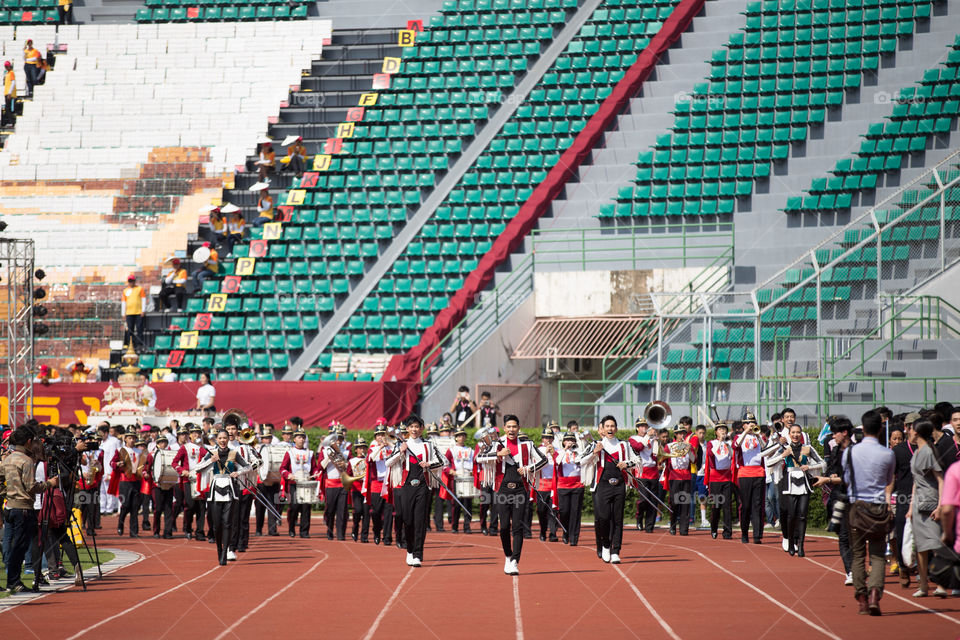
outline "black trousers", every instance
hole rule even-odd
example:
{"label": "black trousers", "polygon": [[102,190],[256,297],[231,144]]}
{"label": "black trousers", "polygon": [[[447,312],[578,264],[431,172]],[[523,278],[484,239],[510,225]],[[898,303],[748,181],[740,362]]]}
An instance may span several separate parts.
{"label": "black trousers", "polygon": [[15,104],[15,98],[7,96],[4,97],[4,120],[2,124],[6,124],[12,126],[15,124],[16,117]]}
{"label": "black trousers", "polygon": [[141,497],[138,481],[121,481],[119,484],[119,491],[120,507],[118,519],[118,527],[122,527],[127,515],[131,514],[130,531],[131,535],[139,533],[139,526],[138,515]]}
{"label": "black trousers", "polygon": [[[264,505],[258,501],[254,503],[255,517],[255,529],[258,534],[262,533],[265,519],[266,519],[268,535],[274,536],[278,534],[278,521],[276,517],[267,511]],[[260,485],[259,488],[261,494],[271,505],[278,506],[279,485],[275,484],[273,485]]]}
{"label": "black trousers", "polygon": [[[907,513],[909,512],[909,499],[904,500],[899,495],[895,506],[894,535],[894,556],[901,569],[906,569],[902,556],[902,544]],[[827,516],[831,514],[831,510],[827,510]]]}
{"label": "black trousers", "polygon": [[169,299],[171,295],[175,295],[177,306],[177,310],[181,310],[185,309],[185,299],[186,291],[184,286],[163,285],[158,295],[161,304],[164,309],[169,309],[171,306]]}
{"label": "black trousers", "polygon": [[126,329],[124,337],[124,343],[128,345],[132,339],[134,342],[134,346],[138,347],[142,344],[143,332],[143,316],[131,314],[125,316],[126,322]]}
{"label": "black trousers", "polygon": [[724,539],[730,539],[732,535],[733,486],[732,481],[723,481],[719,482],[710,482],[708,500],[711,506],[710,522],[711,532],[717,534],[721,513],[723,518],[723,526],[722,535]]}
{"label": "black trousers", "polygon": [[150,529],[150,523],[149,516],[153,503],[152,494],[145,494],[141,493],[139,508],[139,513],[142,517],[142,526],[145,531]]}
{"label": "black trousers", "polygon": [[392,541],[392,532],[393,510],[392,505],[383,497],[378,493],[370,493],[370,499],[369,512],[373,530],[374,538],[379,539],[382,535],[384,544],[390,544]]}
{"label": "black trousers", "polygon": [[669,483],[669,503],[672,510],[670,521],[670,531],[673,532],[679,530],[680,535],[687,535],[689,528],[689,520],[691,505],[693,500],[692,489],[692,479],[684,480],[671,480]]}
{"label": "black trousers", "polygon": [[183,485],[179,484],[173,488],[174,503],[173,506],[173,519],[174,529],[176,529],[176,521],[184,509],[184,489]]}
{"label": "black trousers", "polygon": [[[48,527],[47,536],[43,550],[46,557],[49,571],[53,571],[61,565],[59,551],[61,546],[69,561],[71,568],[75,568],[80,562],[76,548],[68,533],[69,521],[59,527]],[[41,566],[39,554],[33,557],[34,563],[35,575],[39,575]]]}
{"label": "black trousers", "polygon": [[37,82],[40,68],[36,65],[30,64],[25,64],[24,69],[27,89],[28,95],[32,97],[33,93],[33,88]]}
{"label": "black trousers", "polygon": [[75,497],[75,504],[80,510],[82,525],[84,531],[88,534],[92,534],[98,522],[99,514],[99,489],[92,490],[78,490]]}
{"label": "black trousers", "polygon": [[184,533],[193,533],[193,520],[196,519],[196,533],[198,537],[204,537],[204,522],[207,504],[203,499],[193,499],[190,488],[185,486],[184,491],[184,520],[183,525],[184,529]]}
{"label": "black trousers", "polygon": [[551,495],[551,491],[537,491],[538,497],[536,508],[540,530],[540,534],[541,538],[549,534],[549,536],[552,540],[556,540],[557,530],[557,524],[556,520],[552,514]]}
{"label": "black trousers", "polygon": [[576,546],[578,542],[579,537],[583,503],[584,497],[584,487],[579,488],[558,488],[559,515],[567,532],[567,542],[572,546]]}
{"label": "black trousers", "polygon": [[638,481],[643,488],[638,490],[640,497],[637,504],[637,514],[636,519],[638,526],[640,526],[648,533],[652,533],[654,529],[656,518],[659,512],[654,497],[658,495],[659,483],[656,479],[639,478]]}
{"label": "black trousers", "polygon": [[156,486],[153,491],[154,516],[153,529],[153,534],[160,533],[161,515],[163,516],[163,536],[172,536],[173,526],[173,510],[174,488],[162,489]]}
{"label": "black trousers", "polygon": [[6,559],[7,580],[6,587],[11,587],[21,582],[21,569],[26,555],[37,535],[37,513],[32,509],[3,509],[3,515],[4,527],[10,531],[11,540],[8,555]]}
{"label": "black trousers", "polygon": [[479,510],[479,516],[481,529],[487,528],[487,517],[489,513],[489,532],[494,535],[498,530],[498,517],[497,510],[493,508],[494,502],[494,495],[493,488],[489,486],[481,486],[481,498]]}
{"label": "black trousers", "polygon": [[532,538],[532,533],[533,517],[535,509],[534,500],[530,499],[528,494],[527,504],[525,508],[524,519],[524,538]]}
{"label": "black trousers", "polygon": [[406,548],[406,540],[404,518],[404,513],[405,489],[401,487],[394,490],[393,499],[393,516],[394,532],[397,542],[402,548]]}
{"label": "black trousers", "polygon": [[741,477],[739,481],[740,507],[740,519],[741,537],[747,540],[751,523],[753,525],[753,541],[761,541],[763,534],[763,523],[765,512],[764,506],[765,500],[765,477]]}
{"label": "black trousers", "polygon": [[[848,515],[845,513],[841,519],[841,523],[837,532],[838,538],[838,549],[844,565],[844,569],[846,573],[852,573],[853,561],[853,554],[851,544],[849,522]],[[827,510],[828,514],[832,513],[833,504],[833,500],[828,501]]]}
{"label": "black trousers", "polygon": [[351,503],[353,514],[353,519],[352,534],[354,538],[359,538],[360,541],[367,542],[369,535],[370,517],[371,519],[370,506],[365,501],[361,492],[356,490],[351,490]]}
{"label": "black trousers", "polygon": [[617,485],[610,485],[607,481],[600,480],[594,494],[595,530],[598,548],[610,548],[611,554],[619,554],[622,542],[626,488],[622,481]]}
{"label": "black trousers", "polygon": [[232,532],[232,520],[234,511],[236,507],[236,501],[217,502],[211,501],[208,506],[208,514],[211,520],[211,532],[216,543],[218,557],[220,565],[224,565],[227,561],[226,557]]}
{"label": "black trousers", "polygon": [[249,544],[249,539],[250,529],[249,520],[253,502],[253,495],[245,494],[247,495],[241,495],[236,504],[232,537],[230,545],[230,549],[242,551],[246,550]]}
{"label": "black trousers", "polygon": [[293,503],[288,506],[287,514],[288,530],[290,534],[295,534],[297,529],[297,524],[299,520],[299,535],[304,536],[309,535],[311,518],[312,504],[299,504]]}
{"label": "black trousers", "polygon": [[499,533],[504,556],[518,562],[521,556],[524,537],[527,525],[526,517],[529,499],[526,493],[522,491],[505,491],[501,490],[493,494],[496,514],[500,524]]}
{"label": "black trousers", "polygon": [[437,531],[443,531],[443,526],[444,514],[448,512],[450,507],[447,505],[453,501],[441,498],[438,490],[437,489],[433,502],[433,520]]}
{"label": "black trousers", "polygon": [[798,547],[802,546],[805,536],[810,494],[799,495],[781,494],[780,499],[782,504],[781,513],[781,521],[787,520],[785,537],[791,545]]}
{"label": "black trousers", "polygon": [[327,487],[325,491],[325,501],[324,520],[327,527],[327,534],[329,538],[333,534],[335,529],[337,540],[344,540],[346,535],[347,515],[347,492],[341,487]]}
{"label": "black trousers", "polygon": [[430,502],[431,492],[422,480],[418,486],[406,486],[403,490],[402,514],[404,529],[404,533],[407,551],[422,561],[426,533],[427,515]]}
{"label": "black trousers", "polygon": [[58,6],[59,24],[63,25],[74,24],[72,16],[72,5],[65,6]]}

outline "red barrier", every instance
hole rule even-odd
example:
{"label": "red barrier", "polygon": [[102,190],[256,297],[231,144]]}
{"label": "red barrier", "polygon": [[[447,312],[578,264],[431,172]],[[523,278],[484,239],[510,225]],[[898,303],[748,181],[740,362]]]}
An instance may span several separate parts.
{"label": "red barrier", "polygon": [[602,141],[602,136],[614,123],[631,98],[635,96],[659,59],[689,26],[692,20],[702,9],[705,0],[683,0],[664,22],[660,30],[603,102],[543,181],[535,190],[480,262],[475,270],[466,277],[463,287],[453,295],[447,308],[438,313],[432,326],[424,332],[418,345],[406,353],[393,357],[382,379],[410,382],[404,406],[413,407],[420,392],[420,363],[462,319],[477,296],[493,279],[496,268],[504,262],[536,224],[588,156]]}
{"label": "red barrier", "polygon": [[[241,408],[253,420],[281,425],[291,416],[300,416],[307,426],[326,425],[335,418],[349,428],[371,429],[378,417],[385,417],[390,423],[396,423],[406,417],[403,401],[410,395],[404,383],[358,382],[273,382],[215,382],[217,408],[222,411],[231,408]],[[34,416],[40,421],[58,424],[85,423],[89,413],[99,410],[106,383],[71,384],[63,383],[48,386],[34,385]],[[153,383],[157,396],[157,410],[185,411],[196,405],[197,382]],[[8,398],[0,397],[2,408],[0,424],[7,422]],[[124,423],[124,419],[118,417],[117,422]]]}

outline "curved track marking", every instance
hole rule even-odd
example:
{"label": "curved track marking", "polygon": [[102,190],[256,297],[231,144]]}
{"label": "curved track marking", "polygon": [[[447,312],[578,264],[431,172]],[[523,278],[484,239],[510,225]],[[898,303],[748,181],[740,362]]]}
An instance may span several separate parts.
{"label": "curved track marking", "polygon": [[256,613],[273,600],[318,568],[330,556],[326,552],[318,551],[324,556],[309,569],[294,580],[288,582],[285,586],[263,601],[257,606],[238,619],[229,627],[217,636],[214,640],[220,640],[229,634],[237,627]]}
{"label": "curved track marking", "polygon": [[515,618],[516,636],[517,640],[524,640],[522,616],[521,613],[521,606],[519,592],[519,577],[515,574],[512,578],[513,588]]}
{"label": "curved track marking", "polygon": [[403,587],[415,570],[412,566],[404,576],[392,594],[363,638],[363,640],[371,640],[374,636],[381,622],[397,598]]}
{"label": "curved track marking", "polygon": [[200,579],[222,568],[219,565],[187,581],[181,583],[134,605],[118,613],[108,617],[86,628],[67,638],[67,640],[73,640],[109,622],[134,611],[142,606],[160,598]]}
{"label": "curved track marking", "polygon": [[652,606],[650,603],[623,571],[616,565],[611,565],[616,571],[627,583],[636,595],[670,637],[674,640],[681,640],[677,634]]}

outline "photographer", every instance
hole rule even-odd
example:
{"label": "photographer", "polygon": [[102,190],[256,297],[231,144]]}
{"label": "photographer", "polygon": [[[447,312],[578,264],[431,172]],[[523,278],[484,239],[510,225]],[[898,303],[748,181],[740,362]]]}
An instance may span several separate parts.
{"label": "photographer", "polygon": [[[36,468],[34,459],[31,453],[34,448],[36,433],[30,426],[22,425],[16,429],[10,438],[11,453],[0,463],[5,480],[6,490],[6,503],[3,512],[4,527],[9,527],[11,532],[11,542],[7,568],[7,587],[12,594],[27,591],[21,580],[20,574],[23,560],[36,534],[37,518],[34,507],[34,496],[59,484],[59,480],[56,476],[44,482],[36,482]],[[36,580],[32,591],[39,591],[39,585]]]}
{"label": "photographer", "polygon": [[77,479],[75,471],[79,463],[80,453],[86,448],[83,440],[76,441],[68,430],[49,426],[48,436],[44,438],[42,460],[36,464],[37,479],[48,477],[57,479],[57,488],[42,494],[34,505],[40,512],[39,524],[41,528],[41,536],[33,552],[34,575],[39,576],[42,562],[41,553],[46,556],[50,580],[71,576],[61,565],[61,555],[57,552],[62,547],[74,570],[75,585],[83,586],[81,567],[77,550],[68,532],[73,504],[73,494]]}
{"label": "photographer", "polygon": [[848,521],[845,512],[847,505],[847,487],[843,477],[843,453],[852,443],[853,426],[850,420],[843,416],[832,416],[828,421],[835,446],[827,450],[825,475],[817,478],[814,486],[823,486],[825,491],[830,490],[826,510],[831,516],[827,530],[837,533],[839,550],[846,574],[845,585],[853,585],[852,566],[852,554],[850,543]]}
{"label": "photographer", "polygon": [[457,395],[452,403],[450,411],[453,415],[455,425],[459,427],[463,427],[474,426],[467,424],[477,411],[476,403],[472,401],[470,397],[469,388],[465,385],[461,385],[458,389]]}

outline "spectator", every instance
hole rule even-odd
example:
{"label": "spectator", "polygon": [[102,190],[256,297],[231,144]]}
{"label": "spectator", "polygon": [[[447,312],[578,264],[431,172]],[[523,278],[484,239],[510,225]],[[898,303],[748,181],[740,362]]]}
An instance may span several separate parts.
{"label": "spectator", "polygon": [[87,368],[82,359],[78,358],[67,365],[66,371],[71,375],[71,381],[75,383],[84,383],[88,381],[88,377],[91,372],[90,368]]}
{"label": "spectator", "polygon": [[931,443],[934,448],[934,452],[941,469],[946,469],[957,461],[960,450],[957,443],[949,432],[950,418],[953,412],[953,406],[942,409],[949,413],[943,414],[936,410],[928,415],[934,429]]}
{"label": "spectator", "polygon": [[202,265],[200,270],[195,275],[195,279],[198,287],[202,287],[203,283],[206,279],[217,275],[219,271],[219,257],[215,248],[211,247],[210,242],[205,242],[202,246],[209,249],[209,255]]}
{"label": "spectator", "polygon": [[953,405],[949,402],[943,401],[935,404],[933,410],[940,415],[940,419],[939,424],[935,419],[934,422],[935,427],[940,427],[939,431],[951,431],[950,424],[951,418],[953,411]]}
{"label": "spectator", "polygon": [[259,146],[257,163],[258,167],[258,176],[260,181],[264,181],[269,183],[269,179],[268,174],[274,170],[275,164],[275,153],[272,147],[272,143],[269,140],[261,142]]}
{"label": "spectator", "polygon": [[273,208],[273,200],[267,189],[263,189],[259,198],[257,206],[258,218],[253,222],[253,226],[259,227],[268,222],[272,222],[274,217]]}
{"label": "spectator", "polygon": [[299,177],[302,175],[307,158],[307,152],[306,148],[302,143],[303,138],[301,136],[294,139],[287,148],[287,156],[281,160],[281,163],[286,165],[288,169]]}
{"label": "spectator", "polygon": [[72,15],[72,0],[58,0],[58,4],[59,24],[63,25],[72,24],[74,23]]}
{"label": "spectator", "polygon": [[227,231],[226,224],[220,207],[216,207],[209,212],[207,233],[205,234],[208,240],[219,246],[225,242]]}
{"label": "spectator", "polygon": [[16,114],[15,105],[17,94],[16,78],[10,61],[4,61],[4,108],[2,122],[0,122],[0,126],[15,126]]}
{"label": "spectator", "polygon": [[47,365],[41,365],[39,368],[38,374],[33,381],[42,384],[45,386],[62,382],[59,372]]}
{"label": "spectator", "polygon": [[[843,454],[844,480],[847,484],[850,504],[849,510],[853,569],[853,581],[860,614],[881,615],[879,603],[883,593],[885,562],[886,531],[860,529],[854,525],[853,510],[864,512],[872,520],[882,520],[888,513],[895,472],[895,458],[893,453],[879,442],[884,423],[880,414],[872,409],[862,416],[863,440],[855,446],[847,448]],[[865,564],[868,554],[871,566],[868,586]]]}
{"label": "spectator", "polygon": [[43,57],[39,51],[34,48],[32,39],[28,39],[24,47],[24,70],[26,79],[27,97],[32,98],[34,85],[39,84],[41,70],[45,67]]}
{"label": "spectator", "polygon": [[245,221],[243,215],[238,211],[231,214],[228,224],[228,230],[230,251],[232,252],[232,247],[237,243],[243,240],[245,233]]}
{"label": "spectator", "polygon": [[[911,469],[911,462],[915,449],[912,439],[912,426],[921,417],[917,412],[906,415],[904,432],[895,431],[891,433],[891,442],[895,458],[895,476],[893,492],[895,508],[894,536],[892,544],[901,586],[905,588],[910,586],[910,570],[905,566],[902,556],[902,545],[904,529],[909,507],[908,496],[912,495],[913,489],[913,475]],[[893,444],[896,434],[900,434],[902,438],[901,442]]]}
{"label": "spectator", "polygon": [[960,523],[960,464],[954,463],[947,471],[944,477],[943,488],[940,499],[940,522],[942,530],[941,540],[945,545],[953,550],[956,554],[960,555],[960,538],[957,534]]}
{"label": "spectator", "polygon": [[201,384],[197,391],[196,398],[197,398],[196,409],[204,412],[208,415],[212,414],[216,412],[215,401],[216,391],[211,382],[210,374],[204,372],[200,374],[199,380]]}
{"label": "spectator", "polygon": [[[917,553],[918,575],[918,589],[912,596],[925,598],[928,594],[928,573],[930,552],[940,548],[942,532],[939,524],[940,514],[939,500],[943,489],[943,473],[931,444],[935,425],[928,420],[921,419],[913,425],[912,433],[916,449],[911,461],[911,469],[913,476],[913,489],[908,516],[911,520]],[[945,597],[949,593],[939,585],[934,595]]]}
{"label": "spectator", "polygon": [[186,269],[182,268],[180,260],[174,257],[171,262],[171,266],[165,275],[162,276],[161,283],[161,289],[158,297],[164,309],[171,309],[170,296],[173,295],[176,299],[176,307],[173,311],[179,311],[185,308],[186,284],[188,276]]}
{"label": "spectator", "polygon": [[145,290],[136,283],[136,277],[133,273],[127,277],[127,287],[123,290],[121,298],[126,324],[124,342],[131,345],[135,339],[138,347],[142,342],[144,303],[146,296]]}

